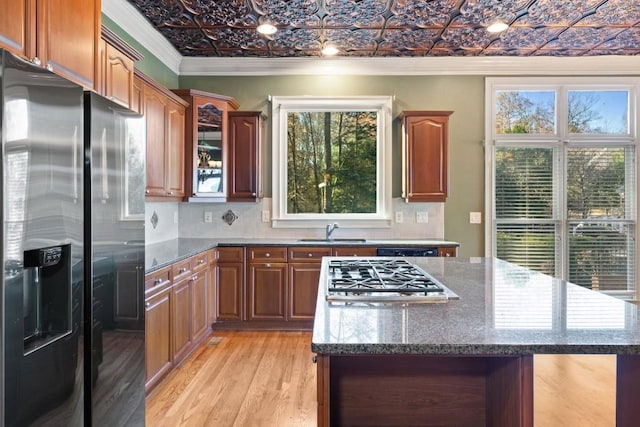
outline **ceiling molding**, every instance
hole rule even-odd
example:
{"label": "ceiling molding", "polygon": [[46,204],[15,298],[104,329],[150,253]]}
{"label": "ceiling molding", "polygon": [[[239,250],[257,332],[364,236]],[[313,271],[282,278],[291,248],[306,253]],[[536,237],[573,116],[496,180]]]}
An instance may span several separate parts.
{"label": "ceiling molding", "polygon": [[160,61],[176,74],[179,74],[180,64],[182,60],[182,56],[169,41],[156,30],[147,19],[140,14],[137,9],[125,0],[102,0],[101,11],[112,20],[137,41],[147,49]]}
{"label": "ceiling molding", "polygon": [[538,75],[542,76],[563,75],[599,75],[603,76],[622,75],[640,75],[640,56],[591,56],[587,57],[479,57],[365,58],[220,58],[184,57],[180,67],[180,76],[229,76],[304,75],[324,74],[335,75],[506,75]]}

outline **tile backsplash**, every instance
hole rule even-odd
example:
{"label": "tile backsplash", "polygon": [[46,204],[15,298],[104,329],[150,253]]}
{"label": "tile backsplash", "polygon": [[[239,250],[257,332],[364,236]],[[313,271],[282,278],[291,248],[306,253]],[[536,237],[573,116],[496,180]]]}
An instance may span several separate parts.
{"label": "tile backsplash", "polygon": [[[146,237],[147,245],[177,238],[254,238],[258,239],[271,238],[293,239],[304,238],[324,238],[324,228],[307,228],[293,229],[271,228],[271,222],[262,222],[262,211],[271,211],[271,198],[266,198],[256,203],[147,203],[145,215],[146,221]],[[393,199],[392,212],[402,212],[403,223],[394,222],[390,228],[342,228],[336,231],[335,238],[400,239],[416,239],[423,238],[444,239],[444,203],[405,203],[403,199]],[[426,211],[428,223],[417,223],[418,214],[423,217]],[[151,218],[155,211],[158,221],[155,229],[151,223]],[[211,222],[205,222],[205,212],[211,212]],[[235,217],[231,224],[227,224],[234,215]],[[173,222],[177,217],[177,223]]]}

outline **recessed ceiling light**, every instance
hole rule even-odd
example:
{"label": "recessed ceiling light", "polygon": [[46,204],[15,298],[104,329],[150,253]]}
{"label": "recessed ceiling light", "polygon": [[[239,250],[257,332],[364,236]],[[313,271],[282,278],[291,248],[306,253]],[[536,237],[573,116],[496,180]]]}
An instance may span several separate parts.
{"label": "recessed ceiling light", "polygon": [[339,54],[339,49],[332,45],[326,45],[321,51],[324,56],[332,56],[337,54],[338,52]]}
{"label": "recessed ceiling light", "polygon": [[487,27],[487,31],[491,33],[498,33],[504,31],[509,28],[508,24],[502,21],[496,21],[492,23]]}
{"label": "recessed ceiling light", "polygon": [[277,28],[273,25],[269,23],[264,23],[259,25],[256,29],[260,34],[267,35],[271,35],[277,32]]}

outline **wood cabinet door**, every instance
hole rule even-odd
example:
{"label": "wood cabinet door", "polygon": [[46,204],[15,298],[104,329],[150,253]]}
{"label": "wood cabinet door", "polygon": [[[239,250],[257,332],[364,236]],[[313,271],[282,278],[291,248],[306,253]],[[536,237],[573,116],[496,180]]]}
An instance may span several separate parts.
{"label": "wood cabinet door", "polygon": [[207,321],[210,326],[216,321],[216,299],[217,277],[217,271],[216,250],[210,250],[209,253],[210,264],[209,265],[209,277],[207,296],[208,301],[207,312],[208,319]]}
{"label": "wood cabinet door", "polygon": [[146,120],[147,145],[146,152],[146,190],[145,194],[148,196],[165,196],[165,180],[164,182],[165,171],[166,145],[165,147],[166,131],[165,120],[168,100],[165,96],[150,86],[145,84],[144,89],[144,112]]}
{"label": "wood cabinet door", "polygon": [[131,102],[130,109],[140,114],[145,114],[144,107],[144,83],[134,75],[132,90],[131,98]]}
{"label": "wood cabinet door", "polygon": [[244,263],[223,263],[219,262],[217,269],[217,284],[216,301],[217,305],[216,316],[217,320],[244,320],[244,314],[242,309],[244,298]]}
{"label": "wood cabinet door", "polygon": [[173,359],[176,364],[180,362],[184,358],[191,348],[192,341],[191,336],[191,324],[190,320],[191,302],[191,278],[189,277],[173,285],[173,307],[172,314],[173,348]]}
{"label": "wood cabinet door", "polygon": [[55,73],[67,78],[81,85],[91,91],[94,87],[94,81],[97,69],[98,44],[100,39],[101,5],[100,0],[89,1],[85,0],[37,0],[36,26],[37,42],[37,55],[44,65],[52,69]]}
{"label": "wood cabinet door", "polygon": [[146,388],[147,392],[153,388],[164,376],[172,367],[171,330],[171,309],[172,291],[170,287],[163,291],[147,299],[145,306],[145,339],[146,357],[145,361],[146,377]]}
{"label": "wood cabinet door", "polygon": [[130,107],[132,102],[134,67],[134,61],[109,43],[105,43],[104,61],[105,62],[103,82],[104,86],[103,90],[106,97],[126,107]]}
{"label": "wood cabinet door", "polygon": [[441,112],[441,115],[408,115],[404,117],[405,142],[404,147],[405,174],[404,197],[408,202],[445,202],[448,190],[448,121],[450,112]]}
{"label": "wood cabinet door", "polygon": [[208,311],[209,271],[208,267],[195,272],[192,278],[191,287],[191,332],[192,340],[195,344],[206,335],[210,325],[208,321]]}
{"label": "wood cabinet door", "polygon": [[288,318],[292,320],[313,320],[315,313],[316,303],[320,277],[321,265],[317,263],[289,263],[289,297]]}
{"label": "wood cabinet door", "polygon": [[248,320],[286,320],[286,314],[287,271],[287,263],[262,263],[258,264],[249,264],[248,291]]}
{"label": "wood cabinet door", "polygon": [[261,112],[228,112],[229,134],[229,158],[230,166],[228,170],[229,181],[228,190],[228,199],[236,201],[246,200],[254,201],[257,197],[261,197],[259,181],[261,177],[260,158]]}
{"label": "wood cabinet door", "polygon": [[167,120],[167,131],[165,169],[166,191],[168,196],[173,197],[184,197],[185,193],[185,145],[184,141],[185,125],[185,107],[169,99],[168,103]]}
{"label": "wood cabinet door", "polygon": [[0,47],[8,50],[13,53],[26,59],[31,60],[35,55],[36,44],[35,41],[35,0],[8,0],[0,2]]}

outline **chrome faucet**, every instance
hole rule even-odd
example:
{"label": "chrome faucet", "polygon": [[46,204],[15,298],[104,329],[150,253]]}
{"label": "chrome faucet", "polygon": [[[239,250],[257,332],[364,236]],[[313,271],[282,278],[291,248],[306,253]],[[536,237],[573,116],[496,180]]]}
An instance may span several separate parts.
{"label": "chrome faucet", "polygon": [[332,240],[330,236],[332,236],[331,235],[335,229],[339,228],[339,225],[336,223],[332,223],[334,224],[328,224],[326,227],[326,240]]}

